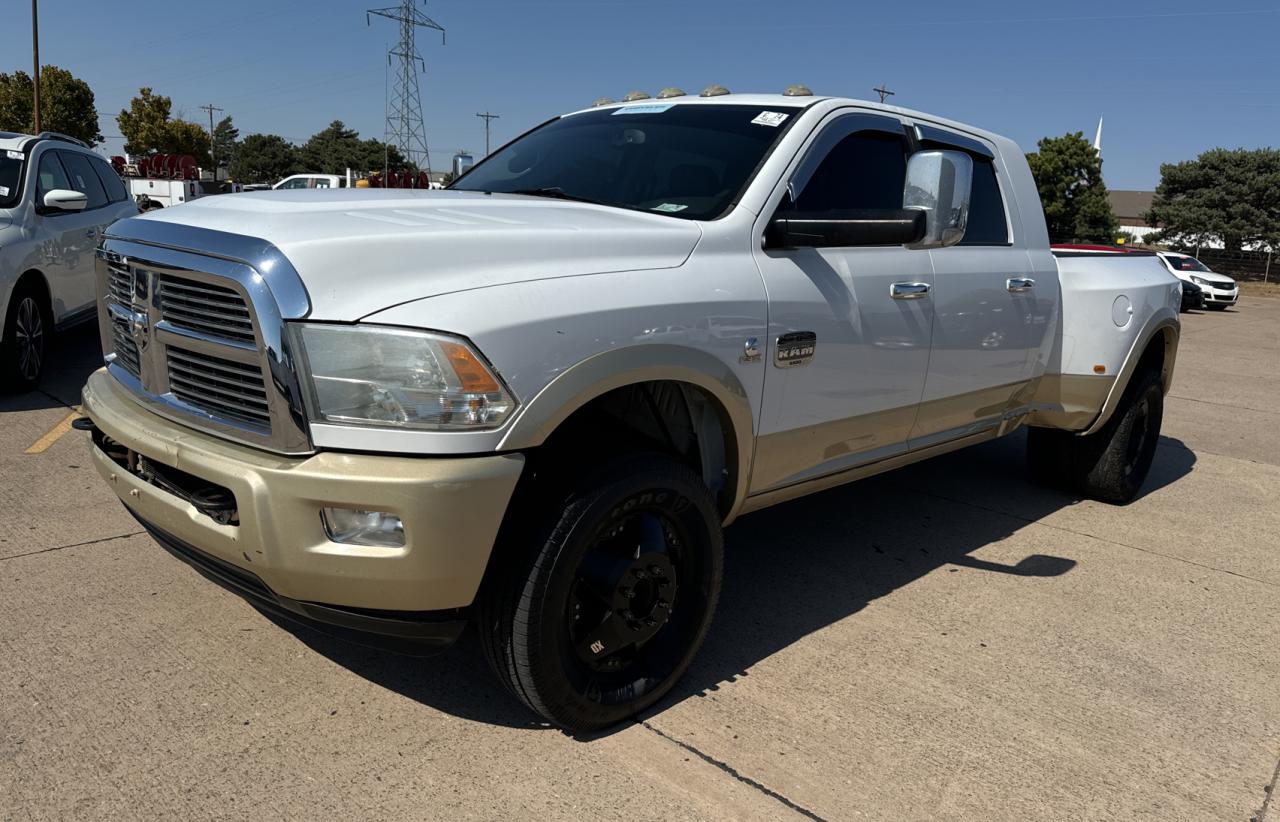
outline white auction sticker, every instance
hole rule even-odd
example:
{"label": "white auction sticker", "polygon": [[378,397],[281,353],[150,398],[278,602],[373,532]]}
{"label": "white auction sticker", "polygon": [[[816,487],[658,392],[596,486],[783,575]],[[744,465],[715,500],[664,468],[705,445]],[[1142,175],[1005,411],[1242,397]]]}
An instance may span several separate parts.
{"label": "white auction sticker", "polygon": [[650,209],[661,212],[672,213],[682,211],[688,208],[687,204],[664,203]]}
{"label": "white auction sticker", "polygon": [[4,186],[0,186],[0,197],[8,196],[9,192],[9,188]]}
{"label": "white auction sticker", "polygon": [[7,150],[6,153],[8,159],[18,160],[22,160],[25,155],[21,151]]}
{"label": "white auction sticker", "polygon": [[781,112],[763,111],[750,122],[753,124],[763,125],[771,127],[776,127],[788,119],[789,115]]}

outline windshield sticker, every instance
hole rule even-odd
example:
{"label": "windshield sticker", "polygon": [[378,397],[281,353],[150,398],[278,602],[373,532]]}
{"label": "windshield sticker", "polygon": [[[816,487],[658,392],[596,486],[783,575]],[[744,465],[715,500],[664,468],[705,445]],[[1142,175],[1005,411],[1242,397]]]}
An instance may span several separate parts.
{"label": "windshield sticker", "polygon": [[9,188],[4,186],[0,186],[0,197],[4,197],[8,196],[9,192]]}
{"label": "windshield sticker", "polygon": [[25,155],[21,151],[7,150],[6,153],[8,159],[15,160],[22,160]]}
{"label": "windshield sticker", "polygon": [[787,113],[768,111],[763,111],[750,122],[754,124],[762,125],[772,127],[777,127],[789,117]]}
{"label": "windshield sticker", "polygon": [[652,208],[651,210],[668,213],[672,213],[682,211],[688,208],[686,204],[664,203]]}
{"label": "windshield sticker", "polygon": [[665,112],[676,104],[671,103],[655,103],[653,104],[647,104],[627,106],[615,110],[612,115],[652,114]]}

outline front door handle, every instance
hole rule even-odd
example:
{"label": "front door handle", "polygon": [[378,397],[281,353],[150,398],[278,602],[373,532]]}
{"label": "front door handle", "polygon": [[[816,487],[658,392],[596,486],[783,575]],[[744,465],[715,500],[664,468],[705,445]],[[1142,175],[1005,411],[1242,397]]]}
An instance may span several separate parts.
{"label": "front door handle", "polygon": [[1006,283],[1008,292],[1015,293],[1030,291],[1035,286],[1035,279],[1015,277],[1008,279]]}
{"label": "front door handle", "polygon": [[921,299],[928,295],[931,289],[931,285],[927,283],[915,282],[908,282],[904,283],[893,283],[891,286],[891,298],[899,300],[910,300]]}

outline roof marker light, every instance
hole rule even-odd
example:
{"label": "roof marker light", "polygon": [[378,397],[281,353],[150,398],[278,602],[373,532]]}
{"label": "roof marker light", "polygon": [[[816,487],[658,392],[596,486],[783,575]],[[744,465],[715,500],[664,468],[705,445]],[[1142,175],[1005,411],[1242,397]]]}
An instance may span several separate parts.
{"label": "roof marker light", "polygon": [[651,99],[651,95],[642,91],[636,90],[628,93],[622,98],[622,102],[631,102],[648,99]]}
{"label": "roof marker light", "polygon": [[807,86],[799,84],[789,85],[784,91],[782,95],[789,97],[796,97],[813,96],[812,90]]}
{"label": "roof marker light", "polygon": [[595,100],[592,105],[594,107],[598,107],[615,103],[613,99],[606,97],[602,97]]}
{"label": "roof marker light", "polygon": [[708,86],[698,95],[703,98],[727,95],[731,93],[729,89],[721,85],[715,84]]}
{"label": "roof marker light", "polygon": [[657,99],[667,99],[677,97],[686,96],[686,92],[676,87],[668,87],[661,90],[657,95]]}

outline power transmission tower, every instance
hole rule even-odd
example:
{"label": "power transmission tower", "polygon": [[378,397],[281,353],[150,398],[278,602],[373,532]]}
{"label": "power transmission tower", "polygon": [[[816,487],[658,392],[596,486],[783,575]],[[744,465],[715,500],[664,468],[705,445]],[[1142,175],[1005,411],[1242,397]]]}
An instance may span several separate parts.
{"label": "power transmission tower", "polygon": [[212,104],[208,104],[198,107],[208,113],[209,117],[210,160],[213,167],[213,173],[216,181],[217,176],[217,159],[215,151],[214,138],[214,112],[222,113],[223,109],[216,107]]}
{"label": "power transmission tower", "polygon": [[485,155],[488,156],[490,152],[490,126],[491,120],[500,118],[500,115],[492,114],[486,111],[484,114],[477,113],[476,116],[485,119]]}
{"label": "power transmission tower", "polygon": [[368,10],[366,16],[369,25],[371,15],[381,16],[400,23],[400,41],[388,54],[388,60],[394,57],[399,59],[393,94],[387,109],[385,142],[398,146],[407,161],[421,170],[431,171],[423,120],[418,77],[419,64],[425,69],[425,64],[415,45],[416,29],[420,27],[441,31],[443,45],[445,41],[445,29],[418,9],[416,0],[402,0],[398,6]]}
{"label": "power transmission tower", "polygon": [[893,96],[895,92],[888,90],[882,82],[881,87],[873,88],[873,90],[879,94],[880,99],[880,103],[884,103],[887,96]]}

